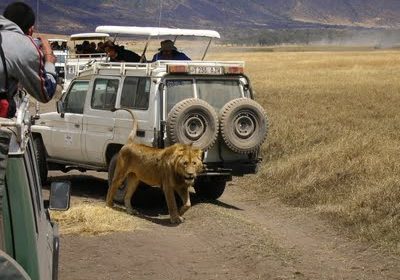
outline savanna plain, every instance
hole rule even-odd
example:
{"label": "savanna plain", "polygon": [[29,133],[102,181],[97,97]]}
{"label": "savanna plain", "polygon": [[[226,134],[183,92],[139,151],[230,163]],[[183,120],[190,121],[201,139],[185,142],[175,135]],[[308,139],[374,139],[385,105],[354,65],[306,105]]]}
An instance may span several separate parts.
{"label": "savanna plain", "polygon": [[166,207],[161,191],[151,188],[139,192],[133,202],[142,215],[130,217],[122,209],[113,210],[105,207],[104,201],[107,189],[106,173],[50,172],[50,180],[69,179],[72,183],[72,208],[64,213],[51,212],[52,217],[59,222],[61,234],[60,279],[341,279],[400,279],[400,79],[400,50],[394,49],[312,47],[241,48],[215,46],[207,60],[245,60],[245,71],[251,80],[256,99],[266,110],[270,123],[268,139],[262,147],[263,160],[257,174],[233,179],[218,202],[200,201],[193,195],[193,207],[186,213],[186,222],[178,226],[169,226]]}

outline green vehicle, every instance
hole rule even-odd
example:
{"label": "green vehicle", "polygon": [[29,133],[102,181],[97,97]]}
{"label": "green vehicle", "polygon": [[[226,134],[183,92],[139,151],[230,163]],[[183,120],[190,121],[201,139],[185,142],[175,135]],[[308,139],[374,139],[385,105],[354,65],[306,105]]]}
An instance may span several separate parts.
{"label": "green vehicle", "polygon": [[40,183],[36,153],[30,131],[31,119],[28,108],[28,96],[24,95],[21,100],[16,119],[8,119],[0,118],[0,279],[33,279],[38,280],[57,279],[58,273],[59,239],[58,226],[50,221],[49,209],[64,210],[69,209],[70,189],[69,182],[52,182],[49,201],[44,201],[42,195],[42,187]]}

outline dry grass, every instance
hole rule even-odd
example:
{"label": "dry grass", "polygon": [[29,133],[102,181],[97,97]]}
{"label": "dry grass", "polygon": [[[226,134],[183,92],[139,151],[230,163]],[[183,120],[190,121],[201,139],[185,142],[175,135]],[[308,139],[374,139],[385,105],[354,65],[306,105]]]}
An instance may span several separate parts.
{"label": "dry grass", "polygon": [[103,202],[93,203],[95,202],[87,203],[82,202],[71,207],[68,211],[62,212],[57,212],[55,211],[51,212],[51,218],[58,223],[62,234],[100,235],[103,234],[108,234],[114,232],[131,231],[144,228],[144,222],[141,220],[131,215],[126,214],[124,210],[117,211],[105,206]]}
{"label": "dry grass", "polygon": [[224,60],[245,59],[248,73],[252,80],[257,100],[266,108],[271,123],[269,139],[263,147],[264,160],[259,174],[243,179],[257,184],[252,184],[259,195],[266,198],[273,196],[279,197],[288,204],[303,207],[313,207],[333,221],[343,226],[359,238],[387,245],[395,250],[400,250],[400,78],[400,52],[379,50],[361,51],[288,52],[275,50],[266,52],[236,52],[221,54]]}

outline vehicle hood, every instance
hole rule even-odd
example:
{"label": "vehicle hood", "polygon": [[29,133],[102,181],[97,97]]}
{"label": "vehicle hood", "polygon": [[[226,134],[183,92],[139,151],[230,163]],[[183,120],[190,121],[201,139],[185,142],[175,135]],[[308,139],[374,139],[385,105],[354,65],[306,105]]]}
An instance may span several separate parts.
{"label": "vehicle hood", "polygon": [[35,132],[40,130],[42,128],[40,127],[47,126],[52,127],[56,123],[60,121],[60,114],[59,114],[56,112],[48,112],[50,113],[46,113],[40,114],[40,118],[39,119],[35,121],[35,125],[32,125],[32,131]]}

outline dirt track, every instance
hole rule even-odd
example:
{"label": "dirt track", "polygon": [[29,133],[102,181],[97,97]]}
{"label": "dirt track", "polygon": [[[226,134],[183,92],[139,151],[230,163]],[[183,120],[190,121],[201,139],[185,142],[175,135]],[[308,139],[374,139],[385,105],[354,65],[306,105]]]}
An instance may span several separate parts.
{"label": "dirt track", "polygon": [[[135,193],[135,206],[141,214],[146,226],[141,230],[92,237],[73,235],[61,235],[60,271],[59,280],[95,279],[188,280],[235,279],[239,280],[274,279],[364,279],[372,280],[385,279],[400,279],[400,257],[388,254],[361,243],[350,240],[309,210],[287,207],[276,201],[261,202],[248,194],[240,179],[235,179],[227,188],[220,200],[215,203],[210,203],[196,200],[196,196],[192,195],[192,208],[185,214],[186,222],[177,226],[170,226],[166,206],[162,192],[158,189],[152,188]],[[105,173],[90,172],[86,173],[72,172],[65,174],[58,172],[49,172],[50,180],[70,180],[72,184],[72,202],[83,201],[104,202],[108,186]],[[42,111],[53,111],[55,104],[42,104]]]}
{"label": "dirt track", "polygon": [[[92,237],[72,235],[62,235],[61,241],[60,280],[97,279],[227,279],[400,279],[400,259],[381,252],[366,245],[346,239],[326,222],[322,221],[312,213],[303,209],[288,208],[276,201],[260,202],[245,193],[246,186],[240,186],[240,180],[235,180],[229,186],[219,202],[211,203],[196,200],[194,193],[192,197],[193,207],[185,214],[186,222],[177,226],[170,226],[163,196],[160,190],[153,188],[141,191],[137,195],[136,206],[146,224],[145,228],[133,232],[117,233]],[[73,196],[71,200],[104,201],[107,187],[105,174],[97,173],[81,174],[77,172],[66,176],[72,182]],[[51,180],[59,180],[65,178],[64,174],[57,172],[50,172]]]}

